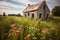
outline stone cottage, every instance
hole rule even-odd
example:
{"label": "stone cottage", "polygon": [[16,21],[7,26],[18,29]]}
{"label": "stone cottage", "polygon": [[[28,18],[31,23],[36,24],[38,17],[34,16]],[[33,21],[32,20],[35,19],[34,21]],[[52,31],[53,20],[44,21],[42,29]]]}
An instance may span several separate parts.
{"label": "stone cottage", "polygon": [[50,11],[45,0],[41,1],[43,2],[39,2],[34,4],[28,4],[27,8],[23,10],[25,11],[23,11],[24,17],[28,18],[26,17],[34,18],[38,18],[47,19],[49,17],[50,13]]}

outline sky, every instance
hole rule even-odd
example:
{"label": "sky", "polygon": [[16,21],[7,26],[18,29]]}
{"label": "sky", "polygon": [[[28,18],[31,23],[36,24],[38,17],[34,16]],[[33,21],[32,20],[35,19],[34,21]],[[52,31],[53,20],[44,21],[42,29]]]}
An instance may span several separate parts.
{"label": "sky", "polygon": [[[4,11],[6,14],[12,14],[13,13],[14,14],[21,13],[21,15],[23,15],[23,11],[27,6],[29,4],[33,4],[34,3],[44,1],[42,0],[0,0],[0,15],[2,15]],[[60,0],[46,0],[46,2],[50,10],[52,10],[54,7],[59,5],[60,7]]]}

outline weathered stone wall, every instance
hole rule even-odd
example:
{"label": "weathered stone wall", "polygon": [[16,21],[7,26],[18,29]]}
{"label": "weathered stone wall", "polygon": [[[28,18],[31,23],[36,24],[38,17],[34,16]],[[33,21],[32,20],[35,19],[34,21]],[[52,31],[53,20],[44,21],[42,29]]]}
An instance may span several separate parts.
{"label": "weathered stone wall", "polygon": [[[35,11],[31,12],[27,12],[25,13],[24,14],[24,18],[26,13],[26,18],[30,17],[31,18],[32,18],[32,14],[34,14],[34,18],[37,18],[38,17],[37,12],[38,11]],[[28,14],[28,13],[29,13],[29,17]]]}
{"label": "weathered stone wall", "polygon": [[[43,18],[48,18],[49,17],[50,13],[50,11],[46,3],[44,2],[38,9],[38,16],[40,12],[42,14],[41,17],[41,18],[45,19]],[[45,12],[47,13],[44,13],[43,7],[45,4]],[[48,13],[48,17],[47,16]]]}

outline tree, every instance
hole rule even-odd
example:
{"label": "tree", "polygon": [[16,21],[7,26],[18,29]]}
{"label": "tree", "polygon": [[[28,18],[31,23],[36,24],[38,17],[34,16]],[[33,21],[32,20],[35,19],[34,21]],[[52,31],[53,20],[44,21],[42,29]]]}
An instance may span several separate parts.
{"label": "tree", "polygon": [[16,14],[8,14],[8,16],[16,16]]}
{"label": "tree", "polygon": [[19,14],[18,12],[17,16],[21,16],[20,12]]}
{"label": "tree", "polygon": [[60,6],[55,6],[52,10],[52,15],[56,16],[60,16]]}

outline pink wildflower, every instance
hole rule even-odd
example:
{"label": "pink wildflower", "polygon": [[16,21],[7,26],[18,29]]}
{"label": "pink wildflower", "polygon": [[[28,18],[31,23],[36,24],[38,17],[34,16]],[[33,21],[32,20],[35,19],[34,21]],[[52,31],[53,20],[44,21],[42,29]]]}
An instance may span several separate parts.
{"label": "pink wildflower", "polygon": [[21,32],[22,32],[22,28],[17,29]]}
{"label": "pink wildflower", "polygon": [[17,30],[16,33],[17,34],[21,31]]}
{"label": "pink wildflower", "polygon": [[11,27],[12,29],[12,27],[16,27],[16,24],[12,24]]}
{"label": "pink wildflower", "polygon": [[11,28],[15,30],[17,28],[15,27]]}
{"label": "pink wildflower", "polygon": [[9,39],[12,35],[10,32],[8,35]]}
{"label": "pink wildflower", "polygon": [[44,29],[43,28],[42,33],[46,33],[46,29]]}
{"label": "pink wildflower", "polygon": [[27,40],[26,39],[30,38],[31,35],[29,34],[23,39]]}

